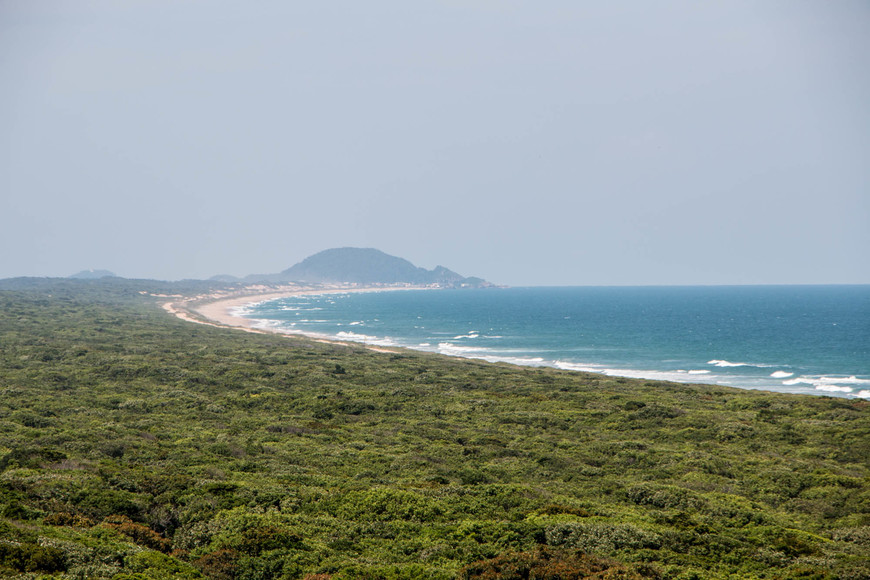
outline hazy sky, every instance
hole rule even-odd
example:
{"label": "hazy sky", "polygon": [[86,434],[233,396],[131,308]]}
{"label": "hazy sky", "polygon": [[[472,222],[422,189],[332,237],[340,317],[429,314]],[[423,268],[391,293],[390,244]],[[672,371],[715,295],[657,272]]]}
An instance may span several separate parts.
{"label": "hazy sky", "polygon": [[281,271],[316,251],[339,246],[375,247],[428,268],[438,265],[511,285],[614,284],[870,283],[870,2],[858,1],[647,2],[515,1],[174,1],[0,0],[0,276],[65,276],[86,268],[109,269],[122,276],[172,279]]}

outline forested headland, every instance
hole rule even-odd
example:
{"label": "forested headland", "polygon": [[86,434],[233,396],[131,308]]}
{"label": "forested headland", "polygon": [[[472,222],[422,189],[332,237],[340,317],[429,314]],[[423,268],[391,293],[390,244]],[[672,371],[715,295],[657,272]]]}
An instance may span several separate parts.
{"label": "forested headland", "polygon": [[778,394],[713,386],[676,384],[480,362],[409,351],[375,352],[354,344],[341,345],[192,324],[165,313],[156,294],[201,292],[210,283],[177,284],[107,279],[0,281],[0,576],[138,579],[177,578],[254,579],[573,578],[689,578],[858,579],[870,576],[870,401]]}

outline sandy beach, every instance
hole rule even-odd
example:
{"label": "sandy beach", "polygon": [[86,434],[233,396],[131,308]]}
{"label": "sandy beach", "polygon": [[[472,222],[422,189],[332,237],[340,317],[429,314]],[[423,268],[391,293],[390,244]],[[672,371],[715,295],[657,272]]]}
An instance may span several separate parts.
{"label": "sandy beach", "polygon": [[[189,297],[176,296],[163,304],[163,309],[183,320],[211,326],[234,328],[256,333],[267,333],[284,334],[277,330],[257,328],[254,320],[239,316],[234,313],[237,308],[250,304],[292,296],[309,294],[352,293],[426,289],[425,287],[403,286],[366,287],[332,285],[320,287],[300,286],[265,287],[259,286],[248,287],[234,292],[220,292],[212,294]],[[315,336],[308,336],[315,340],[331,343],[341,343],[341,341],[326,340]],[[380,347],[366,346],[371,350],[394,352]],[[302,333],[293,333],[297,336]]]}

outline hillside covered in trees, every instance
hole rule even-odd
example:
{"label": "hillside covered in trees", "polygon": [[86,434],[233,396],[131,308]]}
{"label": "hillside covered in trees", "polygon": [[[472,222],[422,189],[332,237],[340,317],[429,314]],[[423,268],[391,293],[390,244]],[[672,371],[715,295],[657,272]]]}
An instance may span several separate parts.
{"label": "hillside covered in trees", "polygon": [[37,578],[392,579],[431,578],[772,578],[858,579],[870,577],[870,405],[864,400],[775,394],[712,386],[660,383],[538,368],[523,368],[410,352],[375,352],[354,344],[340,345],[191,324],[164,313],[152,293],[172,291],[171,285],[108,279],[97,281],[19,280],[0,284],[0,575]]}

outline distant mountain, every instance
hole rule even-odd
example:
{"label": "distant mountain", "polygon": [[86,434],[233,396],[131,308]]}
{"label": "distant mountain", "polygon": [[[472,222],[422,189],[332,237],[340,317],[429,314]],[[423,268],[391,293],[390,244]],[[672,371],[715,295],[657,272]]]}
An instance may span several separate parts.
{"label": "distant mountain", "polygon": [[108,277],[117,277],[117,275],[110,271],[106,270],[97,270],[92,269],[88,270],[84,270],[72,275],[68,278],[77,279],[98,279]]}
{"label": "distant mountain", "polygon": [[442,266],[429,270],[415,266],[407,260],[389,255],[379,250],[371,248],[337,248],[323,251],[311,256],[278,274],[246,277],[245,281],[330,283],[387,284],[436,285],[445,287],[486,286],[491,285],[480,278],[467,278]]}

